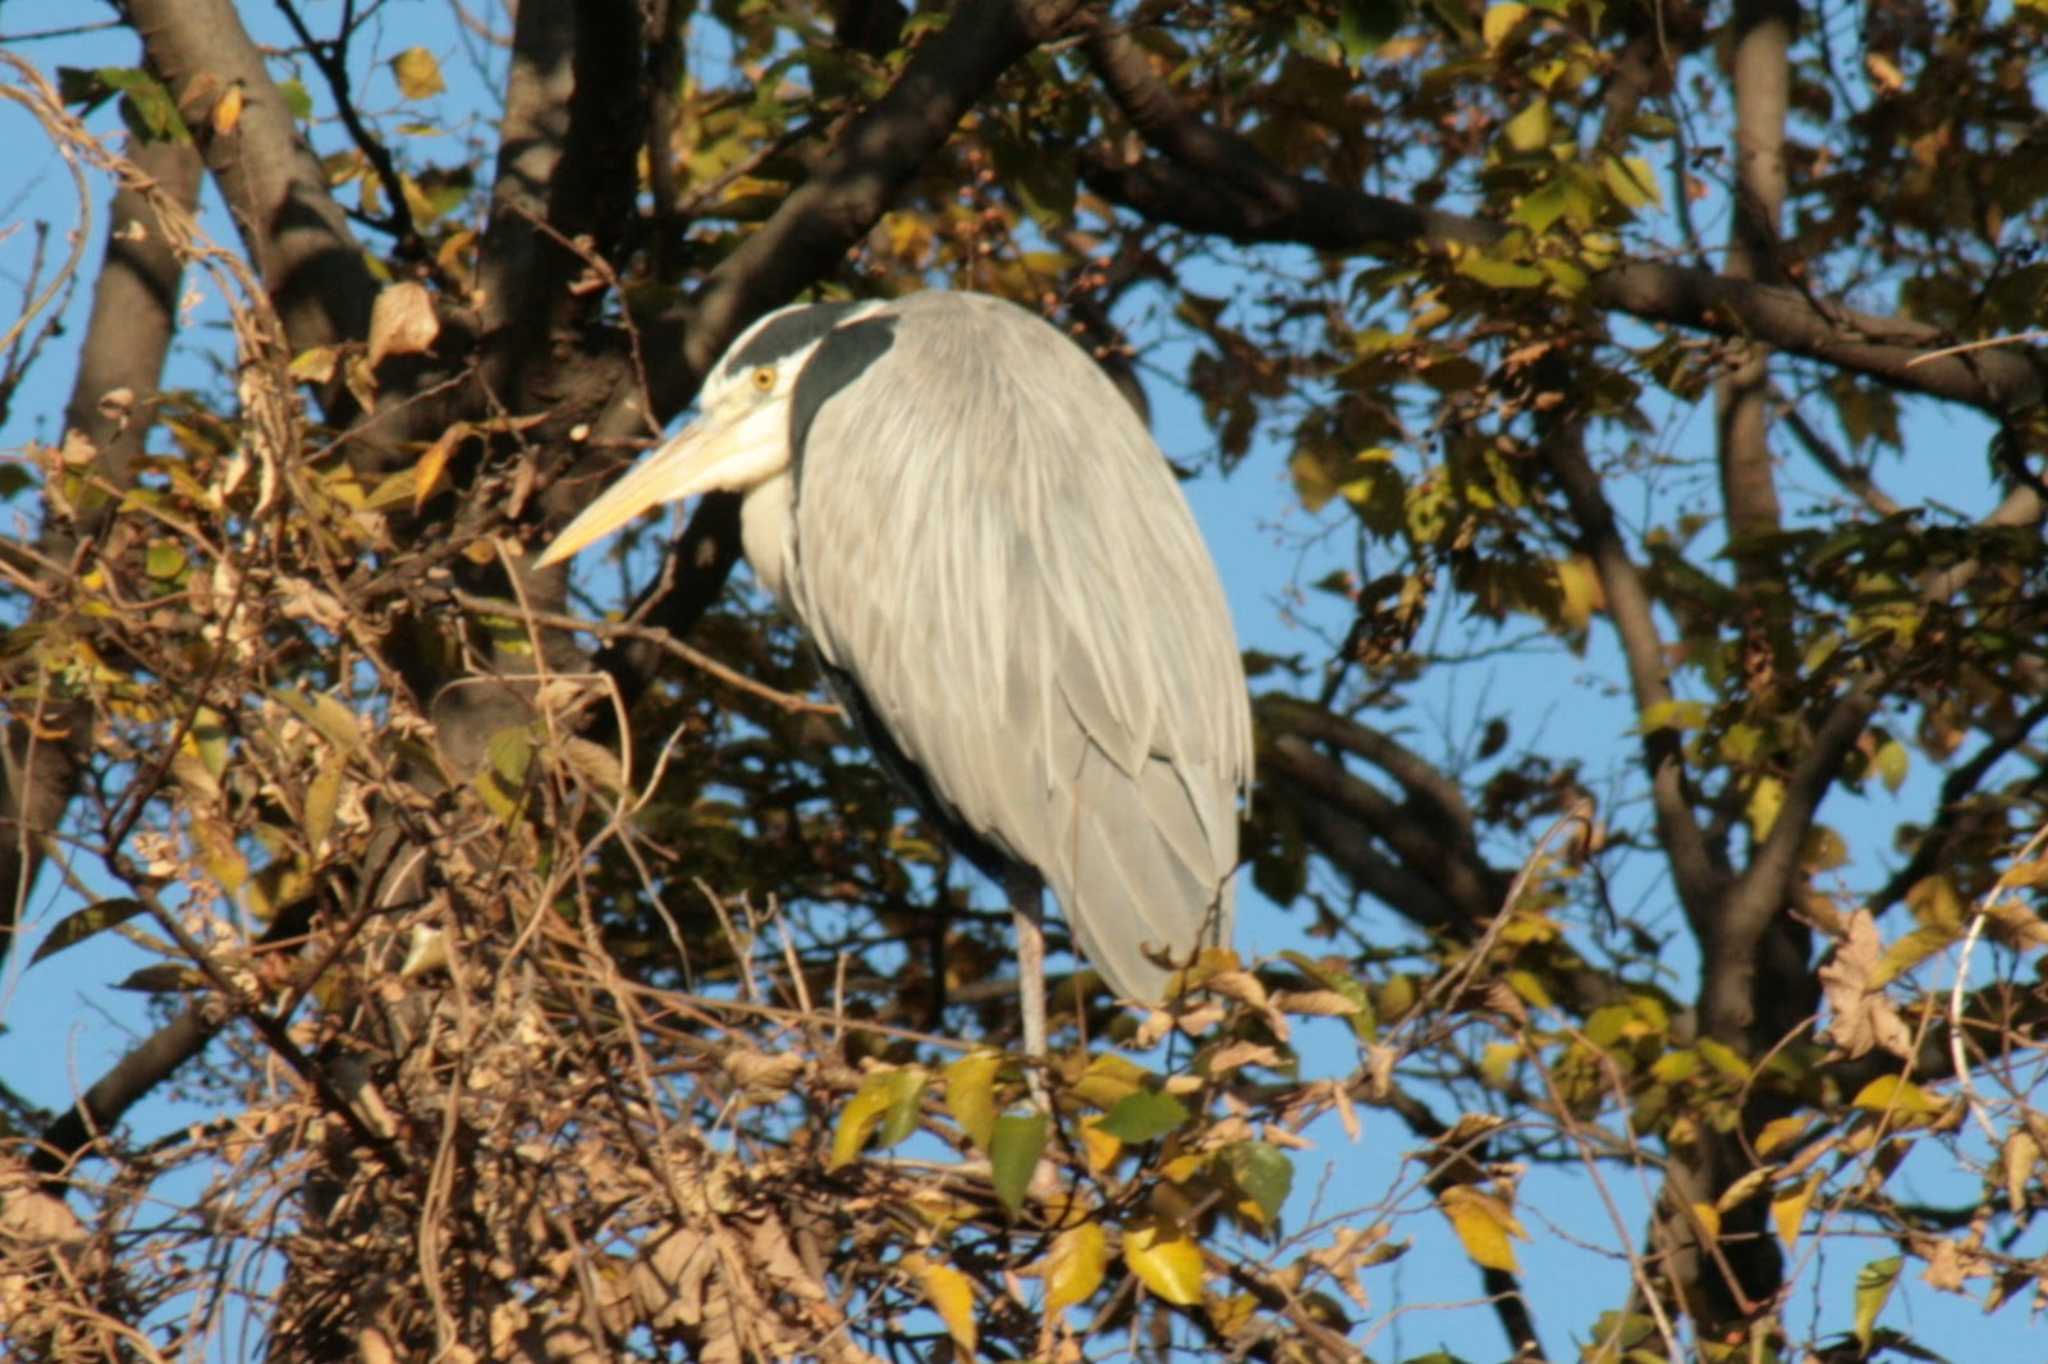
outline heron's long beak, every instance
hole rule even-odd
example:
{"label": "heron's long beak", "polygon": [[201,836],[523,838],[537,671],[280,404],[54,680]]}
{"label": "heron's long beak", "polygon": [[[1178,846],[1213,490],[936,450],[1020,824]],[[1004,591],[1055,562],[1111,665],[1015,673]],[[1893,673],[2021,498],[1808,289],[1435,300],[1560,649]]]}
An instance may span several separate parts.
{"label": "heron's long beak", "polygon": [[536,561],[536,568],[559,563],[656,505],[714,491],[746,491],[773,476],[787,461],[787,409],[782,402],[763,402],[739,417],[729,412],[712,412],[688,426],[642,461],[572,520]]}

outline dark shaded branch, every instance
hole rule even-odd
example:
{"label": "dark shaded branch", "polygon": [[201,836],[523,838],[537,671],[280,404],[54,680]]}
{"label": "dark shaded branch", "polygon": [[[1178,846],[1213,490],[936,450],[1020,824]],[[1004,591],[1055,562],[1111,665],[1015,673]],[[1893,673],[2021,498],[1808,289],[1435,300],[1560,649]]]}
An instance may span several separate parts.
{"label": "dark shaded branch", "polygon": [[[94,1140],[119,1123],[133,1106],[203,1049],[221,1027],[202,1003],[194,1002],[128,1053],[40,1135],[30,1157],[30,1167],[37,1175],[59,1177]],[[66,1191],[61,1178],[52,1179],[45,1191],[57,1196]]]}
{"label": "dark shaded branch", "polygon": [[2042,699],[1990,735],[1986,743],[1965,762],[1951,771],[1941,784],[1936,817],[1918,841],[1910,858],[1868,899],[1867,906],[1873,914],[1880,914],[1903,899],[1919,881],[1938,870],[1961,822],[1969,812],[1966,799],[1975,793],[1993,766],[2019,748],[2048,718],[2048,699]]}
{"label": "dark shaded branch", "polygon": [[550,338],[586,323],[601,295],[570,288],[584,261],[561,243],[584,237],[598,259],[617,259],[630,227],[645,115],[639,58],[644,48],[637,9],[627,0],[534,0],[518,7],[490,219],[480,247],[481,324],[485,384],[500,404],[513,411],[538,410],[552,394],[528,392],[540,377],[532,367],[552,370]]}
{"label": "dark shaded branch", "polygon": [[354,102],[347,64],[347,46],[351,35],[345,30],[334,40],[320,40],[313,35],[291,0],[280,0],[277,5],[329,87],[338,114],[352,142],[369,163],[383,191],[387,209],[384,220],[375,224],[395,237],[399,254],[409,259],[420,259],[425,253],[396,164],[388,148],[363,123]]}
{"label": "dark shaded branch", "polygon": [[[145,45],[150,64],[176,97],[284,326],[288,344],[295,351],[364,337],[377,284],[313,153],[300,137],[293,116],[230,0],[131,0],[127,10]],[[221,97],[239,86],[244,104],[230,132],[216,133],[210,115]],[[338,384],[327,402],[330,418],[341,419],[346,393]]]}
{"label": "dark shaded branch", "polygon": [[[1083,177],[1092,191],[1147,218],[1244,243],[1292,243],[1334,253],[1393,254],[1402,248],[1458,243],[1483,246],[1503,241],[1509,230],[1492,222],[1431,210],[1281,173],[1237,135],[1201,124],[1151,72],[1135,43],[1107,34],[1090,45],[1098,70],[1139,133],[1167,156],[1134,165],[1098,158],[1083,164]],[[2048,390],[2039,366],[2024,348],[2004,346],[1907,367],[1916,356],[1951,339],[1936,328],[1817,301],[1794,289],[1729,278],[1703,270],[1639,261],[1616,265],[1596,276],[1583,297],[1587,304],[1645,320],[1757,341],[1898,387],[2005,415],[2036,405]]]}

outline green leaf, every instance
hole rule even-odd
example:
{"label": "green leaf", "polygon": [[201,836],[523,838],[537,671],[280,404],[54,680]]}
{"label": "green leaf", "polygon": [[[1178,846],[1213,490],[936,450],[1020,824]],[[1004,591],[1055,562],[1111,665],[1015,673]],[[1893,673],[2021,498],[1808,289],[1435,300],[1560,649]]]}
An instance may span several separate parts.
{"label": "green leaf", "polygon": [[1858,1271],[1854,1293],[1854,1334],[1865,1351],[1870,1348],[1877,1318],[1886,1304],[1903,1266],[1904,1256],[1892,1256],[1870,1262]]}
{"label": "green leaf", "polygon": [[188,560],[185,550],[177,541],[165,539],[152,541],[145,554],[145,573],[150,577],[162,580],[174,579],[185,570]]}
{"label": "green leaf", "polygon": [[1224,1148],[1221,1157],[1233,1183],[1260,1209],[1260,1221],[1269,1226],[1276,1220],[1291,1190],[1293,1171],[1292,1161],[1279,1148],[1262,1141],[1241,1141]]}
{"label": "green leaf", "polygon": [[356,716],[347,706],[331,695],[316,692],[308,695],[284,688],[277,688],[270,693],[279,702],[318,732],[344,754],[353,754],[361,747],[362,737]]}
{"label": "green leaf", "polygon": [[1493,288],[1530,288],[1542,286],[1548,279],[1547,274],[1538,266],[1486,256],[1468,256],[1458,261],[1457,272]]}
{"label": "green leaf", "polygon": [[1406,8],[1402,0],[1341,0],[1339,12],[1338,41],[1345,62],[1355,70],[1393,37],[1406,17]]}
{"label": "green leaf", "polygon": [[1034,1113],[1026,1116],[1007,1115],[997,1119],[989,1145],[994,1193],[1004,1208],[1013,1218],[1019,1211],[1047,1139],[1048,1123],[1044,1114]]}
{"label": "green leaf", "polygon": [[296,79],[288,79],[278,83],[279,93],[289,113],[298,121],[311,121],[314,111],[313,99],[303,83]]}
{"label": "green leaf", "polygon": [[1100,1130],[1128,1144],[1142,1144],[1183,1126],[1191,1116],[1187,1108],[1172,1096],[1158,1091],[1144,1090],[1129,1095],[1118,1102],[1099,1123]]}
{"label": "green leaf", "polygon": [[1603,183],[1616,202],[1631,210],[1662,205],[1661,192],[1653,170],[1644,158],[1634,157],[1623,158],[1611,155],[1603,159],[1601,171]]}
{"label": "green leaf", "polygon": [[147,908],[140,900],[129,898],[115,898],[98,902],[68,915],[58,923],[38,946],[28,962],[31,966],[128,919]]}

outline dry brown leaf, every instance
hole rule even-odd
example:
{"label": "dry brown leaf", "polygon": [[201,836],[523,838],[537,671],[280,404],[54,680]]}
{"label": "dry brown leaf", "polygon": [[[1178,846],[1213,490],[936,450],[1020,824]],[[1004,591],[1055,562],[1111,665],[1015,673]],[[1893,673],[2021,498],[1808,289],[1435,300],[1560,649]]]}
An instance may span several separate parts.
{"label": "dry brown leaf", "polygon": [[438,335],[440,326],[431,295],[424,285],[411,281],[400,281],[380,291],[373,303],[367,343],[367,363],[373,369],[387,356],[422,353],[429,348]]}
{"label": "dry brown leaf", "polygon": [[1882,956],[1882,943],[1872,914],[1860,908],[1848,917],[1847,936],[1838,944],[1829,960],[1820,967],[1819,976],[1831,1015],[1825,1034],[1831,1044],[1853,1060],[1879,1046],[1903,1059],[1911,1059],[1911,1032],[1880,989],[1872,985]]}

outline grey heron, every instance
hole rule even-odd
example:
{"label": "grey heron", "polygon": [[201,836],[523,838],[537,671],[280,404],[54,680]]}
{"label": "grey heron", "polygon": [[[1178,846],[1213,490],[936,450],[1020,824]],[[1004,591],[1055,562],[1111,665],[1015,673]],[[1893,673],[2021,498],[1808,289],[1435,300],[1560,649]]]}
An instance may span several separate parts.
{"label": "grey heron", "polygon": [[1017,925],[1025,1049],[1044,1056],[1042,893],[1050,884],[1080,951],[1120,997],[1158,1005],[1173,975],[1203,944],[1231,941],[1239,808],[1253,760],[1247,688],[1220,579],[1174,476],[1138,415],[1087,353],[1039,316],[988,295],[931,291],[888,302],[797,304],[757,320],[714,365],[700,393],[700,416],[575,517],[538,560],[561,561],[656,504],[717,490],[742,493],[743,550],[756,576],[804,628],[844,709],[885,767],[958,852],[1005,889]]}

